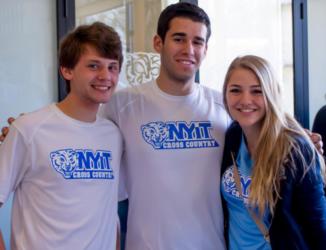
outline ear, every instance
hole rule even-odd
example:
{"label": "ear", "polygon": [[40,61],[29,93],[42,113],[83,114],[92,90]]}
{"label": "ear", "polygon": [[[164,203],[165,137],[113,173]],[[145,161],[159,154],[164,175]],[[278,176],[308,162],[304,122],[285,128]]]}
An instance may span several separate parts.
{"label": "ear", "polygon": [[153,39],[153,46],[156,52],[159,53],[161,52],[163,46],[163,42],[160,36],[156,34]]}
{"label": "ear", "polygon": [[73,74],[72,69],[71,69],[64,67],[60,66],[60,71],[64,79],[68,80],[72,80],[73,76]]}

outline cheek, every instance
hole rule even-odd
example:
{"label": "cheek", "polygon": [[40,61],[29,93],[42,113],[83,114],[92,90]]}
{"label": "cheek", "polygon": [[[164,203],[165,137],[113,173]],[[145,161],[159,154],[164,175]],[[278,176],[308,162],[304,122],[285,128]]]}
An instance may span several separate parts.
{"label": "cheek", "polygon": [[200,49],[196,51],[197,60],[198,59],[200,59],[201,62],[205,57],[205,49]]}
{"label": "cheek", "polygon": [[257,100],[257,102],[263,111],[265,114],[266,112],[266,104],[264,100],[264,98],[259,98],[261,99]]}
{"label": "cheek", "polygon": [[119,80],[119,75],[120,71],[119,73],[113,75],[112,78],[113,81],[115,85],[117,85]]}
{"label": "cheek", "polygon": [[235,105],[234,103],[234,99],[230,97],[227,96],[226,99],[226,106],[228,107],[226,107],[228,111],[230,116],[233,118],[234,118],[234,114],[235,110],[234,105]]}
{"label": "cheek", "polygon": [[230,108],[231,110],[232,106],[234,106],[236,102],[236,98],[230,95],[226,95],[226,103],[229,110]]}

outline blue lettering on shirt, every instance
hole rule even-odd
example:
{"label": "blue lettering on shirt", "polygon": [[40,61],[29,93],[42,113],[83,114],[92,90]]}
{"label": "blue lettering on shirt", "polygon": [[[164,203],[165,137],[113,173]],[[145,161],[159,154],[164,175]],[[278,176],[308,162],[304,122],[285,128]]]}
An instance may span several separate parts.
{"label": "blue lettering on shirt", "polygon": [[175,122],[162,122],[159,121],[155,122],[151,122],[141,126],[142,135],[145,141],[149,144],[153,146],[153,148],[158,150],[163,149],[176,149],[199,148],[203,148],[218,147],[219,145],[215,139],[210,135],[210,131],[212,127],[211,122],[207,121],[193,121],[189,123],[183,121]]}
{"label": "blue lettering on shirt", "polygon": [[71,149],[60,149],[62,150],[57,150],[50,153],[50,157],[51,163],[54,169],[61,174],[66,179],[114,179],[113,170],[111,167],[111,161],[112,159],[110,151],[100,150],[94,152],[91,150],[83,150],[79,149],[75,150]]}

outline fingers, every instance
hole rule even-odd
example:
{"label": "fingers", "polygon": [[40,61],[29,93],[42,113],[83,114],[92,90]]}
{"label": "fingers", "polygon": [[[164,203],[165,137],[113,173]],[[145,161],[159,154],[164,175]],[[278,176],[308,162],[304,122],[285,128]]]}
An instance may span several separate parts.
{"label": "fingers", "polygon": [[322,136],[320,134],[312,132],[310,135],[311,139],[314,143],[317,142],[321,141],[322,143]]}
{"label": "fingers", "polygon": [[[1,129],[0,142],[1,144],[5,139],[5,138],[9,132],[9,128],[10,127],[6,126]],[[11,117],[7,119],[8,124],[11,125],[15,120],[15,118]]]}
{"label": "fingers", "polygon": [[323,154],[323,145],[322,136],[320,134],[311,132],[310,135],[310,137],[313,143],[320,154]]}
{"label": "fingers", "polygon": [[1,129],[1,133],[2,133],[0,136],[0,142],[3,142],[9,131],[9,127],[4,127]]}
{"label": "fingers", "polygon": [[[11,117],[9,117],[7,121],[10,126],[15,120],[15,118]],[[21,113],[21,115],[22,115],[22,114]]]}

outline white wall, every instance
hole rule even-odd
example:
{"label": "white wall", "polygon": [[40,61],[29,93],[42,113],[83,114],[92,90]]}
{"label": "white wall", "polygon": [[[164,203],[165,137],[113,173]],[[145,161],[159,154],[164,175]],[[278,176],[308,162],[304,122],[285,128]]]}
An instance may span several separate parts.
{"label": "white wall", "polygon": [[56,32],[56,1],[50,0],[0,0],[0,39],[1,43],[0,50],[0,126],[4,125],[8,116],[16,116],[22,112],[28,112],[54,101],[57,100],[57,88],[56,43],[57,45]]}
{"label": "white wall", "polygon": [[309,100],[310,120],[310,125],[312,126],[314,118],[316,114],[320,107],[326,104],[326,34],[325,30],[326,24],[326,0],[308,0],[308,38],[309,70],[309,94],[310,102]]}
{"label": "white wall", "polygon": [[[47,104],[57,100],[57,85],[56,46],[57,42],[56,35],[56,1],[50,0],[0,0],[0,39],[1,43],[0,50],[0,127],[5,126],[7,116],[16,116],[22,112],[29,112]],[[7,249],[9,248],[11,197],[0,210],[0,228],[3,232]]]}

